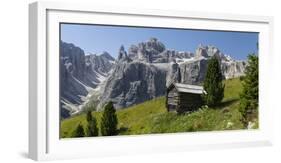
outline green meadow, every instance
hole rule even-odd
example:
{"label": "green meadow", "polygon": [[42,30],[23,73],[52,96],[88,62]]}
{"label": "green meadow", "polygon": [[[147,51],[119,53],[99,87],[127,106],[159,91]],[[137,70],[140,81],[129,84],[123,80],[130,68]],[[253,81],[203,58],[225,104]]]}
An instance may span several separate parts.
{"label": "green meadow", "polygon": [[[231,130],[237,130],[245,128],[241,120],[242,116],[239,110],[239,95],[242,90],[241,82],[238,78],[223,81],[225,85],[224,98],[220,105],[214,108],[203,107],[197,111],[187,114],[178,115],[174,112],[167,112],[165,105],[165,97],[161,97],[117,111],[118,123],[118,131],[119,135],[134,135],[143,134],[166,133],[188,132],[199,131],[208,131]],[[73,131],[80,122],[86,130],[87,121],[86,120],[86,114],[80,114],[61,121],[61,138],[67,138],[71,137]],[[92,114],[97,120],[98,128],[99,126],[102,112],[92,112]],[[256,124],[258,124],[256,119]]]}

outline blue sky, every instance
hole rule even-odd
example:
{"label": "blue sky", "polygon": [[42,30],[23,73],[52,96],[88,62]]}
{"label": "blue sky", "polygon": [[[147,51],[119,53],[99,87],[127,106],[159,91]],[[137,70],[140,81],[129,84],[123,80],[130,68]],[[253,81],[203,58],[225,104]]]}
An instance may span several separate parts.
{"label": "blue sky", "polygon": [[233,58],[241,60],[245,60],[249,53],[257,52],[258,33],[238,32],[211,31],[201,30],[174,29],[154,28],[131,27],[113,26],[69,24],[61,24],[61,40],[74,44],[82,49],[86,52],[96,53],[98,54],[104,51],[109,52],[112,56],[116,58],[121,45],[124,45],[126,50],[128,49],[130,45],[145,41],[152,37],[155,37],[165,45],[167,49],[174,49],[180,51],[186,51],[195,52],[195,51],[199,44],[208,45],[213,45],[219,48],[224,53],[229,55]]}

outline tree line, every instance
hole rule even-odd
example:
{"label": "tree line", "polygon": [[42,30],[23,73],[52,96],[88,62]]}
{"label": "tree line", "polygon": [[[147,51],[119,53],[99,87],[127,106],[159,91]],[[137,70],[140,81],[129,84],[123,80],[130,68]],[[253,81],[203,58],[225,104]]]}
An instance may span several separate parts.
{"label": "tree line", "polygon": [[116,116],[116,111],[112,102],[108,102],[110,103],[107,103],[102,114],[102,115],[99,128],[98,127],[96,118],[92,115],[92,111],[87,111],[86,118],[87,121],[86,130],[84,128],[82,124],[80,122],[77,126],[73,132],[72,137],[94,137],[99,135],[99,131],[102,136],[110,136],[117,135],[118,133],[117,127],[118,123],[117,114]]}
{"label": "tree line", "polygon": [[[242,115],[242,119],[240,120],[244,123],[245,127],[251,119],[251,115],[256,112],[257,112],[258,108],[259,87],[259,83],[258,81],[259,77],[258,64],[258,56],[254,54],[250,54],[247,58],[247,65],[245,69],[245,75],[239,78],[242,82],[242,92],[239,99],[240,101],[239,110]],[[223,76],[219,59],[214,55],[208,62],[207,70],[205,78],[203,85],[204,89],[208,94],[203,95],[203,100],[205,104],[212,107],[217,106],[221,103],[224,96],[224,91]]]}

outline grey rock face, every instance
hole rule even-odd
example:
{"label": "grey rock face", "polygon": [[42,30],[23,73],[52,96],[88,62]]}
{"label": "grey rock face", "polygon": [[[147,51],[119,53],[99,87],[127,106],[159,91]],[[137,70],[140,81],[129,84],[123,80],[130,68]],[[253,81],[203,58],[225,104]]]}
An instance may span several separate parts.
{"label": "grey rock face", "polygon": [[153,63],[161,63],[178,62],[183,62],[187,59],[189,59],[195,56],[194,55],[194,54],[190,52],[180,52],[173,50],[167,50],[163,51],[163,52],[159,54],[154,57]]}
{"label": "grey rock face", "polygon": [[194,53],[181,51],[176,53],[176,57],[180,59],[186,59],[194,57]]}
{"label": "grey rock face", "polygon": [[220,52],[220,50],[216,47],[210,45],[208,46],[199,45],[197,49],[196,50],[195,54],[195,58],[209,58],[214,56],[218,58],[220,60],[226,60],[226,58],[224,54]]}
{"label": "grey rock face", "polygon": [[77,47],[72,44],[68,44],[63,42],[61,42],[60,51],[61,56],[60,57],[60,82],[61,104],[61,112],[62,116],[66,116],[71,114],[71,109],[65,107],[67,102],[68,103],[80,103],[82,102],[79,96],[86,96],[88,92],[87,92],[86,88],[82,86],[79,82],[79,79],[83,79],[84,77],[85,71],[85,58],[84,51],[81,49]]}
{"label": "grey rock face", "polygon": [[146,62],[151,63],[157,58],[157,55],[164,51],[166,49],[163,43],[162,43],[155,38],[152,38],[146,42],[142,42],[137,45],[133,45],[128,49],[129,54],[128,56],[133,60],[137,60]]}
{"label": "grey rock face", "polygon": [[221,64],[221,68],[223,69],[221,69],[226,79],[233,78],[241,76],[245,75],[244,74],[245,69],[247,65],[248,64],[244,61],[230,61],[228,62],[222,62]]}
{"label": "grey rock face", "polygon": [[67,72],[68,72],[73,76],[78,78],[82,78],[84,77],[85,63],[85,58],[84,51],[81,49],[77,47],[72,44],[69,44],[62,42],[61,43],[60,51],[62,64],[65,66]]}
{"label": "grey rock face", "polygon": [[128,62],[132,61],[131,58],[129,58],[126,51],[125,50],[124,46],[122,45],[119,50],[118,57],[118,62]]}
{"label": "grey rock face", "polygon": [[181,52],[174,50],[166,49],[164,44],[156,39],[157,38],[152,38],[146,42],[142,42],[137,45],[131,45],[129,49],[128,50],[128,57],[132,59],[132,60],[136,60],[151,63],[167,63],[177,61],[181,62],[185,61],[182,59],[187,59],[195,56],[194,55],[194,54],[190,52]]}
{"label": "grey rock face", "polygon": [[[86,68],[86,72],[89,74],[96,74],[96,73],[100,74],[105,77],[107,76],[109,71],[114,67],[115,63],[115,59],[108,54],[107,52],[103,52],[103,53],[99,55],[93,54],[87,55],[85,56]],[[97,82],[99,81],[94,81]]]}
{"label": "grey rock face", "polygon": [[200,46],[196,49],[195,58],[196,59],[208,59],[213,56],[214,56],[218,58],[221,64],[221,69],[223,74],[226,79],[231,78],[238,77],[244,75],[244,71],[246,66],[246,61],[240,61],[234,60],[228,55],[223,54],[219,49],[213,46],[206,46],[198,45]]}
{"label": "grey rock face", "polygon": [[128,57],[134,60],[138,59],[138,55],[139,47],[136,45],[131,45],[128,50]]}
{"label": "grey rock face", "polygon": [[103,57],[103,60],[108,61],[113,61],[114,63],[115,60],[108,52],[104,51],[103,53],[99,55],[102,59]]}
{"label": "grey rock face", "polygon": [[83,50],[76,46],[72,44],[61,42],[60,51],[60,82],[61,104],[60,102],[61,108],[61,114],[64,118],[70,115],[79,111],[79,105],[83,104],[85,98],[89,93],[93,89],[100,83],[108,77],[110,70],[115,66],[115,60],[109,54],[105,52],[98,56],[93,54],[89,55],[85,55]]}
{"label": "grey rock face", "polygon": [[200,44],[196,50],[195,54],[195,58],[200,58],[201,57],[208,58],[209,56],[207,52],[207,49],[205,48],[201,45]]}
{"label": "grey rock face", "polygon": [[116,66],[112,74],[108,79],[103,90],[104,92],[100,99],[99,109],[101,109],[103,105],[110,101],[114,102],[114,104],[117,109],[126,107],[131,105],[140,103],[145,101],[165,94],[166,82],[166,72],[162,70],[158,69],[154,66],[148,63],[138,62],[131,62],[129,63],[121,63]]}
{"label": "grey rock face", "polygon": [[181,83],[190,84],[200,84],[204,80],[207,68],[207,59],[203,59],[205,58],[196,60],[190,62],[182,63],[179,67],[181,74]]}
{"label": "grey rock face", "polygon": [[179,64],[175,62],[170,62],[172,63],[168,64],[169,67],[167,72],[166,81],[166,86],[167,88],[170,84],[174,83],[178,83],[181,82],[181,69],[179,68]]}

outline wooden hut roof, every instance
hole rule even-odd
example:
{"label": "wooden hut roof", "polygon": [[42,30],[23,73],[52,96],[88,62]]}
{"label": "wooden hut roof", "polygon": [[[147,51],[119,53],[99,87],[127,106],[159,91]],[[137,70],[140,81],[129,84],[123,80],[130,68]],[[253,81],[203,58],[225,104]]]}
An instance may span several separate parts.
{"label": "wooden hut roof", "polygon": [[178,92],[190,93],[197,94],[206,94],[206,93],[202,86],[194,85],[185,84],[179,83],[173,83],[168,87],[170,88],[174,86]]}

